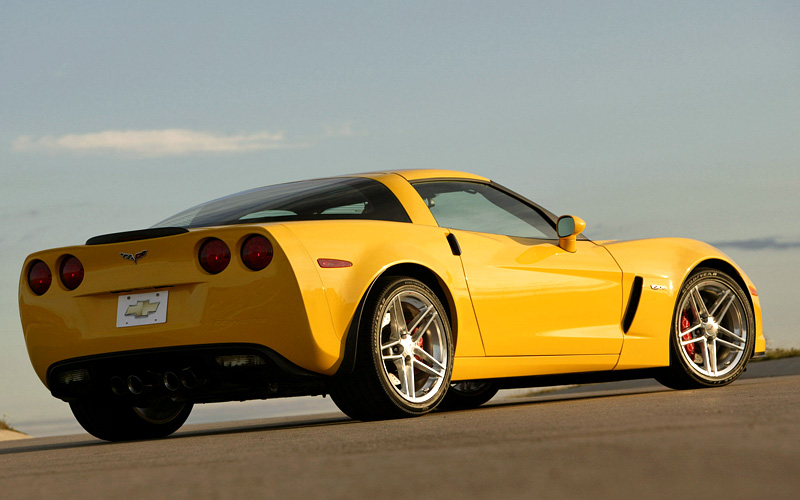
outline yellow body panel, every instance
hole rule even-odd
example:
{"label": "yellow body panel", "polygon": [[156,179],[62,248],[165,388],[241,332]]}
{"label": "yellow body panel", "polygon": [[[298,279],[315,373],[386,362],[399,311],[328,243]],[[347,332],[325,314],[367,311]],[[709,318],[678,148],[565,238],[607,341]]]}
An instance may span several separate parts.
{"label": "yellow body panel", "polygon": [[407,170],[400,170],[393,172],[410,182],[418,180],[441,179],[453,179],[472,180],[486,182],[491,181],[487,178],[479,175],[451,170],[423,169],[411,169]]}
{"label": "yellow body panel", "polygon": [[[619,354],[622,344],[622,333],[620,329],[621,299],[621,270],[605,249],[587,241],[578,242],[579,252],[569,253],[560,248],[557,240],[541,240],[453,230],[463,250],[462,259],[487,356]],[[606,369],[614,368],[615,360]]]}
{"label": "yellow body panel", "polygon": [[[445,300],[456,340],[453,380],[509,377],[664,366],[669,363],[669,334],[677,291],[692,270],[708,261],[731,268],[749,289],[753,284],[729,258],[711,246],[691,240],[667,239],[595,243],[577,240],[574,253],[563,250],[556,240],[535,240],[441,228],[409,181],[448,177],[488,183],[482,176],[446,170],[410,170],[361,175],[384,183],[402,203],[412,223],[359,220],[316,221],[239,225],[198,229],[179,235],[121,243],[53,249],[30,255],[24,264],[19,288],[20,313],[29,355],[37,374],[46,383],[47,368],[60,361],[99,354],[164,347],[230,343],[258,344],[269,348],[303,369],[332,376],[341,365],[358,306],[378,277],[401,266],[432,275]],[[169,289],[167,323],[117,329],[115,319],[120,295]],[[237,258],[243,241],[251,234],[263,234],[274,244],[274,260],[264,271],[252,272]],[[226,241],[233,255],[230,267],[218,275],[207,274],[199,265],[197,256],[201,243],[210,236]],[[76,291],[66,290],[55,275],[62,258],[68,254],[78,257],[86,267],[85,281]],[[54,273],[52,288],[41,297],[33,293],[27,283],[27,271],[34,260],[43,260]],[[641,302],[629,332],[622,334],[622,319],[636,275],[644,279]],[[757,325],[756,353],[765,349],[759,299],[750,293]],[[352,263],[351,267],[321,268],[316,259],[338,259]],[[146,249],[149,254],[136,264],[121,258],[120,253],[134,253]],[[446,238],[452,232],[463,251],[458,256]]]}

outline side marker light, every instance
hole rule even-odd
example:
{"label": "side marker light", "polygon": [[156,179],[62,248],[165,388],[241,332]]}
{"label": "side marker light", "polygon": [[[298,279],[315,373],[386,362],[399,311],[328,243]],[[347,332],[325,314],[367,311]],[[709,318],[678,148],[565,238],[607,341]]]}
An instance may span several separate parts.
{"label": "side marker light", "polygon": [[353,266],[352,262],[344,260],[334,259],[321,258],[317,259],[318,265],[322,268],[344,268]]}

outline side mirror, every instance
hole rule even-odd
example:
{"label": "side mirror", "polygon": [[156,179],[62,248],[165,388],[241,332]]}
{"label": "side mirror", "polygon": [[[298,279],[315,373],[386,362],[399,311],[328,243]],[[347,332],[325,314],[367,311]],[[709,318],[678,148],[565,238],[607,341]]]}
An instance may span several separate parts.
{"label": "side mirror", "polygon": [[557,222],[557,231],[559,238],[559,246],[566,251],[573,253],[576,251],[576,237],[585,230],[586,224],[583,220],[578,217],[566,215],[559,218]]}

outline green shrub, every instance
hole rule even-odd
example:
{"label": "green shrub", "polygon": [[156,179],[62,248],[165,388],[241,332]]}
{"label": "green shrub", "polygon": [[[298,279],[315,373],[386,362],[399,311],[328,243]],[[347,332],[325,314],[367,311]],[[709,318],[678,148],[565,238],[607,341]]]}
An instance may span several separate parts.
{"label": "green shrub", "polygon": [[773,349],[767,349],[765,359],[770,360],[786,358],[792,357],[796,357],[800,356],[800,349],[794,348],[785,349],[781,348],[777,348]]}

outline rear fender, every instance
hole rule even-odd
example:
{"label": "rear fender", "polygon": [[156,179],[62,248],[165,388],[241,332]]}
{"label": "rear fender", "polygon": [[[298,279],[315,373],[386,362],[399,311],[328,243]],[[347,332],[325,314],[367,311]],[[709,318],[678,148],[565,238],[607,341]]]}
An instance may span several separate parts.
{"label": "rear fender", "polygon": [[403,223],[366,221],[340,221],[335,225],[313,222],[292,224],[286,226],[303,244],[312,262],[316,264],[318,259],[337,259],[353,263],[350,267],[328,268],[316,266],[327,300],[334,329],[342,342],[342,355],[351,361],[352,349],[364,299],[379,277],[389,274],[406,275],[420,279],[419,273],[427,273],[436,279],[422,279],[436,292],[438,287],[443,303],[450,313],[453,333],[457,337],[456,356],[483,356],[484,352],[471,304],[459,257],[454,254],[447,240],[448,229]]}

